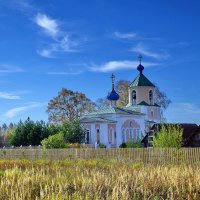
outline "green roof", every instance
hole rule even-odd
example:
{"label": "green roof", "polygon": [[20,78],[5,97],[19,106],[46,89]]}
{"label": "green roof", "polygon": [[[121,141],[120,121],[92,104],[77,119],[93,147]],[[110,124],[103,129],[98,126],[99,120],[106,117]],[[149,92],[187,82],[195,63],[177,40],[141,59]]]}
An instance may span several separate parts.
{"label": "green roof", "polygon": [[144,101],[143,101],[138,104],[137,105],[147,106],[151,106],[149,104]]}
{"label": "green roof", "polygon": [[108,119],[101,117],[95,117],[87,116],[89,117],[84,117],[80,119],[80,122],[83,123],[89,123],[93,122],[104,123],[116,123],[116,121]]}
{"label": "green roof", "polygon": [[141,86],[150,86],[155,87],[155,85],[148,80],[142,73],[139,73],[137,77],[135,79],[130,85],[130,87]]}
{"label": "green roof", "polygon": [[125,108],[114,107],[111,107],[107,108],[99,109],[98,111],[91,113],[85,114],[84,113],[83,118],[86,117],[90,116],[90,117],[94,116],[93,117],[95,116],[98,117],[99,115],[110,114],[127,114],[138,115],[142,115],[140,114],[142,113],[131,110],[129,110]]}

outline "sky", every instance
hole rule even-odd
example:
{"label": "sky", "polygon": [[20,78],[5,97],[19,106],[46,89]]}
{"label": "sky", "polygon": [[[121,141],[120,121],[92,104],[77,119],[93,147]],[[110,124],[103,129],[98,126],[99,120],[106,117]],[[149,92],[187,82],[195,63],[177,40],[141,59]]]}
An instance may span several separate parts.
{"label": "sky", "polygon": [[164,92],[172,102],[164,114],[168,122],[200,123],[200,28],[199,24],[200,14],[200,1],[196,0],[122,0],[36,0],[0,0],[0,103],[0,124],[14,122],[16,123],[29,117],[34,120],[48,120],[48,116],[46,111],[49,100],[57,96],[59,91],[64,88],[85,93],[87,97],[94,101],[107,95],[111,88],[110,76],[113,72],[116,77],[116,81],[123,80],[133,81],[137,75],[138,55],[143,54],[142,64],[145,68],[144,74]]}

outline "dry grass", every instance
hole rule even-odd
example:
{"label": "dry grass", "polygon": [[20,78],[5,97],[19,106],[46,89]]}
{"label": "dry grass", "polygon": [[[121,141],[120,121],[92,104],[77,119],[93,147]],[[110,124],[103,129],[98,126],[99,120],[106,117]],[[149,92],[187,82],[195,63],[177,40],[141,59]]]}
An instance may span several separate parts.
{"label": "dry grass", "polygon": [[191,166],[187,165],[167,166],[158,166],[148,165],[144,166],[138,163],[122,163],[112,160],[107,161],[102,159],[92,160],[79,160],[67,160],[58,162],[38,161],[33,162],[27,161],[0,161],[0,200],[33,200],[31,199],[58,200],[70,199],[87,200],[103,199],[112,200],[129,200],[152,199],[156,200],[163,199],[172,199],[176,200],[189,199],[191,200],[200,199],[200,165]]}

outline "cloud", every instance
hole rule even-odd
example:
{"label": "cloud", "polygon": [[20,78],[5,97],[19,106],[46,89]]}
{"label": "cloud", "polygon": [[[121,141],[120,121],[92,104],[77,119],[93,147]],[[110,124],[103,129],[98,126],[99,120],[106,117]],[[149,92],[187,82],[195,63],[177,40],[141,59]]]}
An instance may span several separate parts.
{"label": "cloud", "polygon": [[[105,63],[101,65],[94,65],[88,68],[92,71],[97,72],[107,72],[119,70],[128,69],[136,69],[138,65],[138,62],[134,61],[125,60],[121,61],[110,61]],[[146,67],[150,67],[158,65],[156,64],[158,63],[144,62],[143,61],[143,65]]]}
{"label": "cloud", "polygon": [[79,44],[80,43],[76,40],[71,38],[73,37],[68,33],[62,30],[61,30],[59,21],[55,19],[49,17],[45,14],[38,13],[35,18],[34,21],[42,30],[45,34],[45,35],[50,37],[52,40],[53,41],[47,44],[41,49],[37,50],[37,53],[41,56],[48,58],[54,58],[56,57],[55,54],[60,53],[74,52],[78,50],[76,48]]}
{"label": "cloud", "polygon": [[4,117],[8,118],[12,118],[20,114],[21,113],[22,113],[30,109],[44,106],[45,105],[47,104],[45,103],[35,102],[31,102],[33,103],[30,103],[27,105],[13,108],[7,111],[3,116]]}
{"label": "cloud", "polygon": [[183,111],[181,112],[186,112],[192,114],[198,114],[199,116],[200,112],[200,107],[199,107],[196,105],[191,103],[185,102],[181,102],[183,103],[174,103],[174,105],[173,105],[176,109],[181,110]]}
{"label": "cloud", "polygon": [[20,96],[9,93],[5,92],[0,92],[0,98],[6,99],[15,100],[20,99]]}
{"label": "cloud", "polygon": [[35,18],[35,20],[36,24],[42,28],[46,34],[48,34],[53,37],[57,36],[59,32],[58,25],[58,21],[47,16],[48,15],[38,13]]}
{"label": "cloud", "polygon": [[169,122],[176,123],[193,123],[200,124],[199,116],[200,114],[200,107],[199,105],[188,102],[176,102],[174,103],[172,102],[169,107],[165,112],[165,116]]}
{"label": "cloud", "polygon": [[78,75],[84,73],[81,71],[75,71],[73,72],[49,72],[46,74],[51,75]]}
{"label": "cloud", "polygon": [[14,65],[4,64],[0,64],[0,74],[2,74],[15,73],[24,72],[24,70],[23,69],[19,67]]}
{"label": "cloud", "polygon": [[125,33],[121,33],[116,31],[115,33],[114,31],[114,36],[119,39],[135,39],[137,35],[138,34],[133,32]]}
{"label": "cloud", "polygon": [[138,43],[137,45],[132,48],[132,52],[133,51],[146,56],[151,57],[158,60],[168,60],[166,59],[170,58],[170,56],[166,51],[162,50],[161,49],[159,53],[157,53],[151,50],[142,43]]}

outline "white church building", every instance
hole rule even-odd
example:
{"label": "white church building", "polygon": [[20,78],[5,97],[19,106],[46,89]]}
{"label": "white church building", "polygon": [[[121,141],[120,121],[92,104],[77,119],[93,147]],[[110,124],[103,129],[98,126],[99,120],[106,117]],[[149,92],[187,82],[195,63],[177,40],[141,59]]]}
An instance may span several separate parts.
{"label": "white church building", "polygon": [[121,97],[115,92],[114,81],[115,76],[112,73],[112,90],[108,96],[107,99],[111,101],[111,107],[101,109],[95,112],[86,114],[81,117],[81,122],[84,126],[87,131],[86,138],[86,143],[91,144],[95,147],[95,144],[104,144],[108,148],[113,148],[117,147],[121,144],[131,140],[135,142],[143,136],[144,136],[149,127],[156,123],[160,123],[161,119],[160,107],[154,102],[155,85],[150,82],[143,73],[144,68],[141,64],[141,57],[140,59],[140,63],[137,68],[139,72],[137,76],[129,86],[129,102],[126,106],[122,107],[116,107],[116,101]]}

